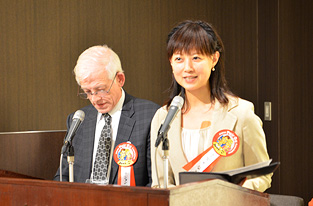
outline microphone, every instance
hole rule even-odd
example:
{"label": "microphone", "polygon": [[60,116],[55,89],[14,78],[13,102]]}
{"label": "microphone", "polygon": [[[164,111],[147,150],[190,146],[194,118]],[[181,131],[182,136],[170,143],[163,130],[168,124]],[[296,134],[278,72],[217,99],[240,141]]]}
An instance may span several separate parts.
{"label": "microphone", "polygon": [[65,154],[64,153],[69,145],[69,144],[72,140],[76,133],[76,132],[83,121],[85,117],[85,113],[81,110],[77,110],[74,115],[72,119],[73,119],[69,130],[64,141],[64,144],[61,151],[61,154]]}
{"label": "microphone", "polygon": [[175,96],[172,101],[167,115],[165,119],[163,124],[160,127],[159,132],[158,130],[158,135],[157,139],[155,143],[155,147],[159,147],[158,146],[166,133],[167,133],[170,127],[170,125],[172,121],[177,114],[178,112],[182,107],[184,103],[184,99],[180,96]]}

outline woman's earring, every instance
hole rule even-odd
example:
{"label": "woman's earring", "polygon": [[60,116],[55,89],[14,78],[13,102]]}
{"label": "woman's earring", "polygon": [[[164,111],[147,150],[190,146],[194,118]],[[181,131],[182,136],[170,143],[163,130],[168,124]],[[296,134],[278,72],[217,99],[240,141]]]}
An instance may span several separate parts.
{"label": "woman's earring", "polygon": [[212,71],[215,71],[215,68],[213,66]]}

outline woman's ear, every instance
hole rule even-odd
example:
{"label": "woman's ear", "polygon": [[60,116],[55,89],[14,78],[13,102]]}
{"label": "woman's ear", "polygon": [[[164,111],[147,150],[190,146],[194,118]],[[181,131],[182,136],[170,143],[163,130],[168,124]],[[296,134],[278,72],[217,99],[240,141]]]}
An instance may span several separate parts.
{"label": "woman's ear", "polygon": [[172,65],[172,58],[170,58],[169,60],[171,67]]}
{"label": "woman's ear", "polygon": [[219,59],[220,55],[221,54],[217,51],[212,55],[213,59],[212,57],[213,63],[214,67],[217,63]]}

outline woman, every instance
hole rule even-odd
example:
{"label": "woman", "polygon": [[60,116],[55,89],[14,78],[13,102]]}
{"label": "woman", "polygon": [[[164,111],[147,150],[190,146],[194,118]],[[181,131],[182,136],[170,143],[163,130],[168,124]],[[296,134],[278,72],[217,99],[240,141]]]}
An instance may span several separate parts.
{"label": "woman", "polygon": [[[155,163],[155,149],[154,144],[158,134],[158,130],[166,117],[168,110],[173,98],[178,95],[184,97],[184,104],[182,108],[175,117],[167,134],[170,146],[168,182],[168,186],[179,185],[179,172],[186,171],[183,167],[188,163],[195,159],[200,154],[212,146],[213,138],[218,132],[226,130],[234,132],[239,141],[235,153],[228,156],[222,156],[216,160],[214,164],[207,168],[212,170],[204,170],[215,172],[229,170],[269,160],[266,146],[266,142],[261,120],[254,113],[254,109],[253,104],[236,96],[228,89],[225,78],[224,69],[224,50],[222,41],[212,26],[205,22],[188,20],[181,23],[171,30],[168,36],[167,47],[168,58],[172,67],[173,79],[170,98],[167,104],[158,110],[153,119],[151,129],[151,136],[152,184],[153,188],[158,186],[158,176],[161,187],[163,187],[163,171],[162,150],[158,149]],[[254,190],[263,191],[270,187],[271,179],[271,174],[250,179],[244,181],[243,186]],[[158,171],[156,175],[156,162]]]}

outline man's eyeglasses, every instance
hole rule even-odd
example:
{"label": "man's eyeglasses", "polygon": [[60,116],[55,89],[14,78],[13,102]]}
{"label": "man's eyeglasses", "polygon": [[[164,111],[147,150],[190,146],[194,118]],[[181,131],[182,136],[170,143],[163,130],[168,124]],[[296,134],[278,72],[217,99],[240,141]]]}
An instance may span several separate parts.
{"label": "man's eyeglasses", "polygon": [[102,89],[103,90],[99,90],[94,92],[82,92],[82,91],[79,87],[78,90],[78,96],[82,98],[83,99],[87,99],[91,98],[92,95],[96,95],[97,97],[99,95],[103,97],[103,96],[107,95],[110,91],[113,85],[115,78],[117,74],[118,73],[116,73],[108,90],[107,91]]}

